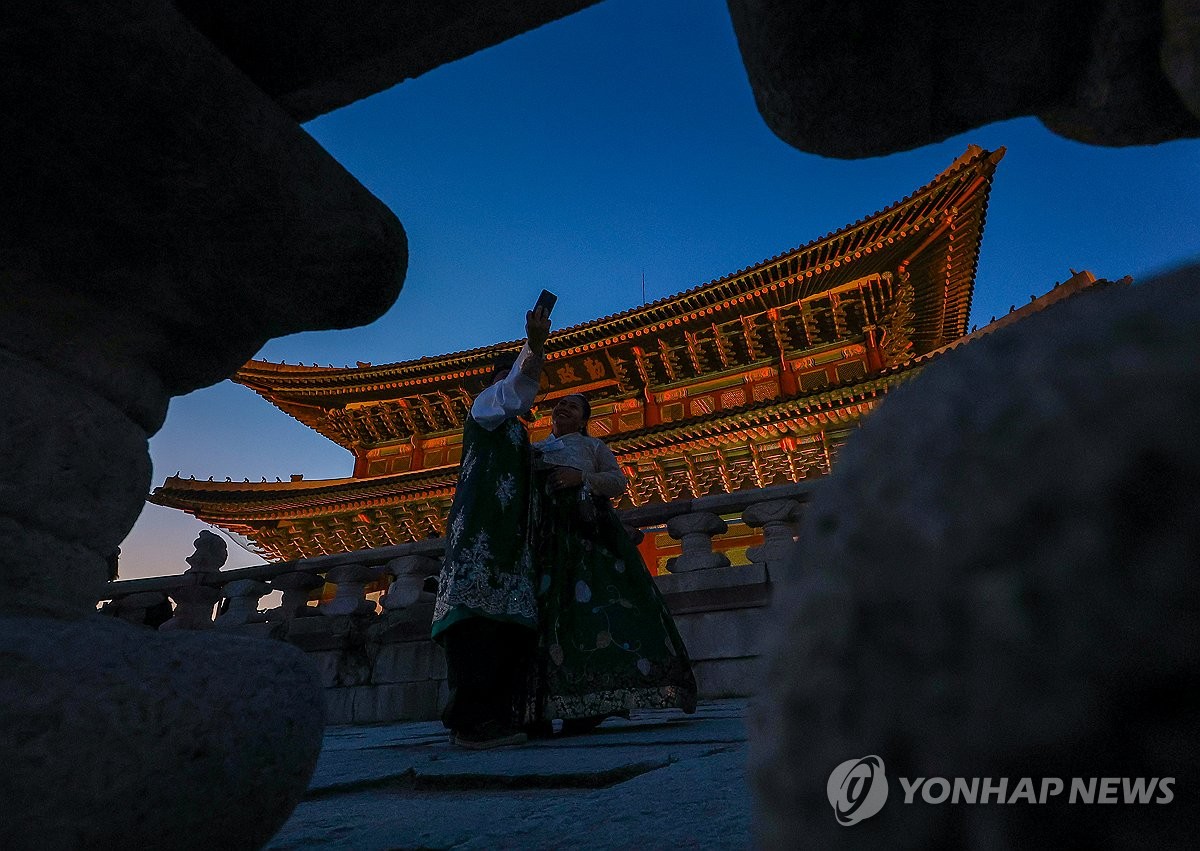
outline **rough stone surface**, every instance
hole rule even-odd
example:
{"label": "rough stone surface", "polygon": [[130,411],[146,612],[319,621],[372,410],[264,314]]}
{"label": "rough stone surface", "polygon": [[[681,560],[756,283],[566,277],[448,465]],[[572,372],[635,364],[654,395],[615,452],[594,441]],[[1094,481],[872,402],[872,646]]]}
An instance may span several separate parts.
{"label": "rough stone surface", "polygon": [[72,621],[0,615],[0,640],[4,649],[0,686],[4,723],[0,743],[0,799],[3,803],[5,849],[157,847],[188,848],[254,847],[266,841],[293,809],[316,763],[324,720],[314,670],[302,653],[284,644],[213,633],[153,633],[113,618],[96,615]]}
{"label": "rough stone surface", "polygon": [[982,0],[903,0],[886,4],[832,0],[728,0],[738,42],[761,115],[781,139],[807,152],[846,158],[882,155],[934,142],[991,122],[1026,115],[1037,115],[1055,132],[1088,143],[1110,145],[1144,144],[1200,135],[1195,50],[1200,10],[1189,0],[1149,3],[1132,0],[1061,0],[999,4]]}
{"label": "rough stone surface", "polygon": [[766,608],[744,608],[721,611],[702,612],[676,617],[675,622],[690,656],[693,661],[713,659],[737,658],[760,655],[764,649],[764,639],[771,611]]}
{"label": "rough stone surface", "polygon": [[407,555],[388,562],[383,570],[394,578],[386,593],[381,599],[381,606],[387,610],[399,610],[409,607],[421,600],[432,599],[433,595],[424,590],[424,584],[429,577],[436,577],[440,564],[436,559],[421,555]]}
{"label": "rough stone surface", "polygon": [[790,561],[795,547],[796,528],[803,511],[803,504],[796,500],[772,500],[753,504],[743,512],[743,521],[752,528],[763,528],[764,544],[746,550],[747,558],[753,563],[767,565],[769,569],[777,564]]}
{"label": "rough stone surface", "polygon": [[324,617],[298,618],[287,622],[286,629],[280,631],[280,636],[307,651],[340,651],[345,656],[353,654],[364,669],[363,677],[369,675],[370,665],[365,649],[368,618],[349,615],[333,615]]}
{"label": "rough stone surface", "polygon": [[403,848],[528,849],[698,848],[711,849],[749,849],[750,801],[745,779],[744,702],[702,703],[693,717],[674,711],[635,711],[629,721],[609,719],[592,734],[539,740],[522,747],[475,753],[452,747],[440,722],[328,728],[321,757],[305,800],[267,847],[278,850],[316,847],[362,851]]}
{"label": "rough stone surface", "polygon": [[441,647],[430,640],[391,643],[376,646],[373,662],[373,682],[378,684],[417,681],[429,679],[444,679],[446,675],[445,654]]}
{"label": "rough stone surface", "polygon": [[278,590],[282,592],[279,606],[274,609],[268,610],[266,614],[268,621],[291,624],[293,620],[309,617],[315,617],[320,614],[317,609],[308,605],[314,591],[325,586],[324,578],[313,573],[301,571],[295,571],[274,578],[270,584],[273,590]]}
{"label": "rough stone surface", "polygon": [[[94,608],[107,579],[105,556],[115,550],[135,521],[150,486],[151,469],[144,432],[107,399],[83,389],[59,373],[11,354],[7,339],[0,351],[0,383],[7,401],[0,409],[0,432],[5,443],[0,455],[0,575],[4,584],[0,612],[77,616]],[[7,305],[0,313],[0,326],[9,312]]]}
{"label": "rough stone surface", "polygon": [[396,218],[182,18],[173,4],[147,0],[51,0],[0,6],[0,106],[5,116],[5,179],[0,208],[0,386],[6,401],[0,420],[0,581],[0,794],[4,847],[251,847],[264,841],[295,804],[315,759],[323,711],[315,674],[301,654],[283,644],[212,634],[147,632],[115,619],[90,616],[107,578],[106,559],[131,529],[151,484],[147,440],[162,424],[169,398],[226,378],[270,337],[308,329],[357,325],[379,316],[396,299],[408,260],[405,235]]}
{"label": "rough stone surface", "polygon": [[768,673],[771,686],[750,726],[759,836],[764,848],[828,847],[849,841],[879,847],[900,836],[908,847],[1186,846],[1197,835],[1197,809],[1181,790],[1172,806],[1071,807],[1065,804],[993,807],[896,805],[892,797],[879,814],[847,829],[836,823],[826,797],[826,781],[839,762],[872,754],[882,757],[889,777],[1175,777],[1177,790],[1198,788],[1196,695],[1200,690],[1200,337],[1200,266],[1142,285],[1080,295],[942,358],[888,398],[844,449],[837,468],[812,504],[801,531],[801,581],[775,591],[780,622]]}
{"label": "rough stone surface", "polygon": [[398,295],[408,256],[404,232],[392,214],[180,16],[173,4],[136,0],[97,4],[73,0],[51,0],[35,4],[8,4],[0,31],[0,100],[8,117],[6,152],[10,177],[3,200],[6,226],[0,234],[6,346],[66,371],[115,401],[151,433],[160,425],[167,398],[226,378],[271,337],[307,329],[359,325],[380,315]]}
{"label": "rough stone surface", "polygon": [[430,633],[434,604],[433,600],[420,599],[416,602],[400,610],[390,610],[386,608],[374,621],[368,629],[370,640],[381,643],[411,640],[428,640]]}
{"label": "rough stone surface", "polygon": [[192,22],[256,83],[301,122],[384,89],[586,7],[598,0],[526,0],[520,3],[495,3],[490,0],[459,0],[453,3],[430,3],[423,0],[398,0],[382,3],[372,0],[341,0],[337,3],[296,3],[285,0],[180,0],[179,5]]}
{"label": "rough stone surface", "polygon": [[216,617],[215,624],[216,628],[227,629],[261,623],[265,620],[265,614],[257,608],[262,597],[270,593],[271,589],[267,583],[250,579],[243,579],[227,583],[223,587],[223,593],[228,602],[227,610]]}
{"label": "rough stone surface", "polygon": [[693,667],[697,682],[699,698],[706,700],[748,697],[756,697],[764,691],[764,679],[765,659],[761,655],[732,659],[715,659],[701,660],[694,663]]}
{"label": "rough stone surface", "polygon": [[214,627],[214,609],[222,597],[221,589],[205,585],[194,584],[179,587],[168,593],[175,606],[172,617],[159,626],[159,631],[188,630],[206,630]]}
{"label": "rough stone surface", "polygon": [[443,680],[427,680],[426,681],[363,686],[352,688],[352,724],[371,724],[393,721],[397,719],[430,719],[438,717],[447,695]]}
{"label": "rough stone surface", "polygon": [[[326,689],[333,688],[339,686],[339,673],[341,654],[340,650],[308,650],[307,654],[317,670],[321,686]],[[330,722],[334,723],[344,723],[342,722]]]}
{"label": "rough stone surface", "polygon": [[722,553],[715,553],[712,549],[712,536],[727,532],[727,524],[717,515],[710,512],[692,512],[669,518],[667,525],[668,533],[681,543],[681,554],[668,560],[665,568],[672,573],[728,567],[730,563],[727,556]]}
{"label": "rough stone surface", "polygon": [[1163,4],[1164,30],[1161,57],[1163,70],[1193,115],[1200,115],[1200,3],[1195,0],[1166,0]]}
{"label": "rough stone surface", "polygon": [[110,610],[113,615],[127,622],[139,625],[143,625],[148,610],[152,607],[160,605],[168,599],[164,593],[155,591],[137,593],[120,598],[110,603]]}
{"label": "rough stone surface", "polygon": [[706,591],[721,591],[749,585],[760,585],[767,582],[766,569],[761,565],[745,565],[721,567],[697,572],[687,572],[675,574],[662,574],[655,577],[655,581],[660,591],[665,595],[671,596]]}
{"label": "rough stone surface", "polygon": [[325,581],[336,585],[335,597],[331,600],[321,603],[318,608],[319,613],[327,616],[350,615],[369,615],[375,613],[376,604],[365,597],[367,585],[382,576],[381,569],[361,564],[345,564],[333,568],[326,573]]}

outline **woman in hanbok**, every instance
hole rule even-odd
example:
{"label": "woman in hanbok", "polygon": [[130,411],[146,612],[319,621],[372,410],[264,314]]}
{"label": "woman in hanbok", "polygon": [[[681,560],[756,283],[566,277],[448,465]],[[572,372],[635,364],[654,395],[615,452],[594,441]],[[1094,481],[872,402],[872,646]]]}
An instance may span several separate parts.
{"label": "woman in hanbok", "polygon": [[536,570],[530,544],[531,454],[527,430],[520,418],[529,408],[537,392],[542,365],[543,344],[549,331],[548,313],[539,307],[526,316],[527,343],[516,358],[502,356],[494,365],[492,383],[474,399],[463,433],[463,456],[454,501],[449,514],[446,550],[439,578],[431,635],[445,649],[449,697],[442,718],[457,745],[475,750],[524,743],[532,693],[529,686],[536,668],[537,627]]}
{"label": "woman in hanbok", "polygon": [[564,732],[583,732],[611,715],[627,715],[630,709],[677,707],[690,714],[696,708],[696,684],[687,652],[657,586],[609,500],[625,491],[627,481],[613,454],[602,441],[587,434],[590,405],[582,394],[562,397],[552,411],[552,435],[533,445],[535,470],[533,482],[540,506],[531,530],[538,569],[539,690],[535,714],[542,724],[555,719],[564,720]]}

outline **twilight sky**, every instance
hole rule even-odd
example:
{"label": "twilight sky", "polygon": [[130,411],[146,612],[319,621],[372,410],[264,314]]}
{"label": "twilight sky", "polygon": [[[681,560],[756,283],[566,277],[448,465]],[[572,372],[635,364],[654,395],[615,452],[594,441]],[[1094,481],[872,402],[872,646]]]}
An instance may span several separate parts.
{"label": "twilight sky", "polygon": [[[1200,256],[1200,140],[1124,149],[1093,148],[1055,137],[1032,118],[994,124],[909,153],[845,162],[801,153],[776,138],[758,115],[723,0],[608,0],[589,9],[317,119],[305,127],[341,164],[396,213],[408,233],[411,256],[403,293],[384,317],[363,329],[299,334],[270,341],[257,356],[268,361],[343,366],[360,360],[381,364],[472,348],[523,336],[523,314],[543,286],[560,294],[553,324],[562,328],[630,308],[645,299],[654,300],[719,278],[834,231],[897,201],[934,177],[971,143],[1009,151],[996,170],[982,246],[971,320],[981,325],[1084,268],[1100,277],[1140,279]],[[164,429],[150,441],[155,486],[178,471],[203,480],[348,477],[353,456],[239,386],[226,381],[173,401]],[[202,523],[180,512],[149,505],[122,546],[121,578],[181,573]],[[228,568],[262,562],[231,542]]]}

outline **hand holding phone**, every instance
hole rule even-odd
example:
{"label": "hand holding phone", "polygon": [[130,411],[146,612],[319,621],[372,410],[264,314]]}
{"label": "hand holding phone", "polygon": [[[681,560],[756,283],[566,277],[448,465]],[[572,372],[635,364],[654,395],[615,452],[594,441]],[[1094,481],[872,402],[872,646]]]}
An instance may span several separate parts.
{"label": "hand holding phone", "polygon": [[542,346],[549,333],[550,325],[549,315],[558,298],[554,294],[543,289],[533,309],[527,313],[526,322],[526,332],[531,348],[540,354]]}
{"label": "hand holding phone", "polygon": [[553,293],[544,289],[541,292],[535,305],[535,310],[540,307],[544,309],[545,316],[549,317],[557,300],[557,296]]}

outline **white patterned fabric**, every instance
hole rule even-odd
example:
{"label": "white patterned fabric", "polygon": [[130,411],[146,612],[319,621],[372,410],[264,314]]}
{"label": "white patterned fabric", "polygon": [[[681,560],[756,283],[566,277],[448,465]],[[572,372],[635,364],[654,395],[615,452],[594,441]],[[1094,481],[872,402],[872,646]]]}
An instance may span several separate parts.
{"label": "white patterned fabric", "polygon": [[522,414],[530,409],[538,392],[541,367],[541,357],[535,355],[526,343],[522,349],[513,368],[503,380],[484,389],[474,400],[471,410],[471,417],[486,430],[493,431],[509,418]]}
{"label": "white patterned fabric", "polygon": [[627,480],[611,450],[599,439],[578,432],[561,436],[552,435],[532,445],[536,455],[543,464],[573,468],[584,472],[584,480],[595,494],[607,497],[617,497],[625,491]]}

